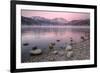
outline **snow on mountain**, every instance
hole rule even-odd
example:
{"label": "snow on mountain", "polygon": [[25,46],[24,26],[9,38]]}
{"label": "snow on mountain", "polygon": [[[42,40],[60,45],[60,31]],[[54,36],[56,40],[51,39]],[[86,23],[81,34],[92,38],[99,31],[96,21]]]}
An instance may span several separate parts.
{"label": "snow on mountain", "polygon": [[37,16],[33,16],[29,18],[30,17],[27,17],[21,16],[21,23],[27,25],[74,25],[72,26],[76,25],[74,26],[79,25],[90,25],[90,20],[89,19],[81,20],[77,20],[67,21],[67,20],[63,18],[59,18],[49,19],[43,17]]}
{"label": "snow on mountain", "polygon": [[57,18],[53,19],[54,21],[62,23],[68,23],[68,21],[66,19],[62,18]]}

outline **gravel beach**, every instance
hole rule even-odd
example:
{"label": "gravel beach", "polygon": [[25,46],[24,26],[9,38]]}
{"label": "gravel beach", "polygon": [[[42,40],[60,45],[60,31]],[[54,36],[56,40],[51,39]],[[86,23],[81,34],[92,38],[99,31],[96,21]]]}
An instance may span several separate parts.
{"label": "gravel beach", "polygon": [[33,62],[41,62],[56,61],[61,61],[76,60],[86,60],[90,59],[90,40],[86,40],[78,43],[74,43],[72,46],[72,49],[67,50],[64,48],[59,49],[55,48],[52,49],[48,48],[48,50],[45,54],[44,51],[42,54],[38,55],[30,55],[30,56],[29,60],[22,61],[22,63]]}

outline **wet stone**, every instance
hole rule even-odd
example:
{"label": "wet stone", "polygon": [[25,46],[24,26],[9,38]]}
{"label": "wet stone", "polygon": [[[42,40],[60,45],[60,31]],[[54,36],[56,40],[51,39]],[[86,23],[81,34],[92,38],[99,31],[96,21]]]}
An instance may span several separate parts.
{"label": "wet stone", "polygon": [[42,54],[42,50],[41,49],[37,49],[35,50],[31,50],[30,53],[32,55],[38,55]]}
{"label": "wet stone", "polygon": [[68,51],[67,54],[68,59],[69,58],[73,56],[73,51]]}
{"label": "wet stone", "polygon": [[69,44],[66,48],[65,47],[66,51],[72,50],[72,46],[70,45]]}

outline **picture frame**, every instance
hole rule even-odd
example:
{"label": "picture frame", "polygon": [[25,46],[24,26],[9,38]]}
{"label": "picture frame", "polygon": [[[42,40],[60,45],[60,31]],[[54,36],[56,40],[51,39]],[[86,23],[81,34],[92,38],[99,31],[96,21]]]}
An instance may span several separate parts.
{"label": "picture frame", "polygon": [[[93,5],[89,5],[73,4],[56,3],[41,2],[27,1],[11,1],[11,31],[10,29],[11,33],[11,38],[10,36],[11,44],[10,42],[11,50],[11,62],[10,60],[11,67],[10,65],[11,72],[22,72],[37,71],[54,70],[69,69],[73,69],[86,68],[97,67],[97,6]],[[27,63],[21,62],[21,39],[22,41],[21,34],[22,31],[21,22],[22,24],[21,20],[22,20],[21,16],[22,12],[21,11],[25,12],[24,11],[25,9],[27,10],[31,10],[38,11],[39,14],[39,11],[48,11],[61,12],[66,11],[64,12],[69,11],[76,12],[86,12],[90,14],[90,59],[87,61],[86,59],[83,63],[83,61],[61,61],[57,62],[58,61],[50,62],[45,62],[37,63],[39,62],[35,63],[37,62]],[[25,43],[24,46],[29,44]],[[76,63],[78,62],[78,64]]]}

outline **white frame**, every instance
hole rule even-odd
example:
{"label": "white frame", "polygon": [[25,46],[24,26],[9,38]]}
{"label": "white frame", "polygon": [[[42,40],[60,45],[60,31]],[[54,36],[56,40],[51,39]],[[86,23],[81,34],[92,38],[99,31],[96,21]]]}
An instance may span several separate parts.
{"label": "white frame", "polygon": [[[17,5],[16,8],[16,27],[17,25],[16,29],[17,27],[16,36],[17,37],[16,40],[17,38],[16,45],[17,43],[16,49],[17,47],[16,52],[16,66],[17,70],[19,68],[34,68],[43,67],[47,67],[62,66],[67,66],[76,65],[80,65],[93,64],[94,62],[94,42],[93,44],[94,40],[94,10],[92,9],[79,8],[75,8],[65,7],[66,8],[62,7],[58,7],[44,6],[39,6],[31,5],[33,6],[29,5]],[[20,41],[21,35],[21,28],[20,30],[21,26],[21,9],[28,10],[43,10],[47,11],[45,10],[50,11],[60,11],[73,12],[77,12],[90,13],[90,25],[91,23],[90,28],[90,43],[91,41],[90,46],[90,60],[80,60],[68,61],[64,61],[50,62],[45,62],[33,63],[35,62],[31,63],[21,63],[21,39]]]}

